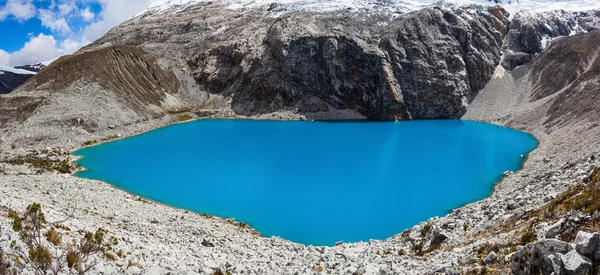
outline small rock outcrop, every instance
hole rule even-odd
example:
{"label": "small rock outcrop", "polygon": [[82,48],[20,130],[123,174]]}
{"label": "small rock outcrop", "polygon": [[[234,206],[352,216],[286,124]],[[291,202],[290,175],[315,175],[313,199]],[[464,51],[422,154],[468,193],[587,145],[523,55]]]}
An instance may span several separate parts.
{"label": "small rock outcrop", "polygon": [[556,239],[543,239],[533,243],[528,244],[519,248],[510,258],[512,272],[515,274],[525,275],[538,274],[554,274],[583,275],[592,274],[592,268],[600,266],[600,261],[590,259],[595,253],[599,253],[598,244],[599,234],[579,231],[573,244]]}

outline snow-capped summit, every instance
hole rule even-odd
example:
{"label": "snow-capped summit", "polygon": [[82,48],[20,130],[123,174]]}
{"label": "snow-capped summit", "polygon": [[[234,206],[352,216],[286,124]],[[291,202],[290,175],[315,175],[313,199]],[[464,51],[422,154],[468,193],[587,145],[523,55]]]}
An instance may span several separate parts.
{"label": "snow-capped summit", "polygon": [[47,66],[41,63],[36,63],[38,64],[26,65],[16,66],[15,68],[37,73],[38,72],[42,70],[42,69],[46,67]]}
{"label": "snow-capped summit", "polygon": [[194,4],[205,2],[219,2],[227,5],[231,8],[250,8],[264,6],[268,6],[275,3],[283,10],[288,12],[295,11],[329,11],[342,9],[365,10],[371,10],[380,7],[392,7],[404,11],[409,11],[416,10],[437,3],[442,3],[460,5],[469,5],[473,4],[482,5],[501,5],[512,14],[524,10],[536,12],[540,12],[556,10],[579,11],[596,9],[600,9],[600,1],[596,0],[219,0],[215,1],[201,0],[159,0],[149,6],[147,10],[141,13],[149,12],[163,12],[176,9],[182,9]]}

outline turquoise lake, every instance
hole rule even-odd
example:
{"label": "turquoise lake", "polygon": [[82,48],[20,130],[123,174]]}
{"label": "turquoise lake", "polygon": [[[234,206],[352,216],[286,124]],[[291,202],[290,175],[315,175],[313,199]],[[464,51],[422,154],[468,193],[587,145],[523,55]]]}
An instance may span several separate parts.
{"label": "turquoise lake", "polygon": [[202,213],[231,218],[247,223],[265,236],[277,236],[303,244],[332,245],[338,241],[352,242],[388,238],[434,216],[443,216],[453,209],[489,196],[495,184],[506,170],[519,171],[526,154],[536,148],[537,140],[527,133],[490,124],[457,120],[434,120],[395,122],[298,122],[236,120],[199,120],[167,127],[133,137],[79,150],[74,154],[83,157],[78,163],[88,169],[76,175],[85,178],[103,180],[132,193],[170,205]]}

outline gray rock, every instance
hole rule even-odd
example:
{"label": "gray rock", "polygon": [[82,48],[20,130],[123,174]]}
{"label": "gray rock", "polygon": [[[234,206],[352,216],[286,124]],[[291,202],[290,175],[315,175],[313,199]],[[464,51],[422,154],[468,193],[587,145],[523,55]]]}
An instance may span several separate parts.
{"label": "gray rock", "polygon": [[552,259],[548,258],[551,254],[557,257],[557,255],[567,253],[573,249],[569,243],[554,239],[544,239],[537,242],[528,244],[521,249],[518,249],[511,258],[511,269],[515,275],[523,275],[536,273],[536,271],[542,271],[542,274],[549,274],[553,272],[554,268]]}
{"label": "gray rock", "polygon": [[433,234],[433,237],[430,242],[430,246],[440,246],[447,238],[448,240],[448,236],[438,230],[435,230]]}
{"label": "gray rock", "polygon": [[558,196],[558,193],[551,193],[549,194],[545,196],[544,196],[543,200],[544,202],[548,202],[554,199]]}
{"label": "gray rock", "polygon": [[497,258],[497,254],[493,251],[491,251],[484,259],[484,263],[487,264],[491,264],[495,262],[496,262]]}
{"label": "gray rock", "polygon": [[207,247],[214,247],[215,245],[211,242],[205,239],[202,239],[204,240],[200,243],[204,246]]}
{"label": "gray rock", "polygon": [[563,264],[560,256],[556,255],[548,255],[548,259],[550,260],[552,267],[552,268],[554,275],[564,275]]}
{"label": "gray rock", "polygon": [[579,231],[574,242],[576,250],[581,254],[587,256],[591,256],[596,249],[600,240],[600,234],[596,232],[592,233],[585,232],[583,231]]}
{"label": "gray rock", "polygon": [[565,220],[561,218],[560,220],[559,220],[555,223],[544,228],[546,238],[554,238],[561,233],[562,233],[562,226],[565,221]]}
{"label": "gray rock", "polygon": [[590,259],[584,256],[579,254],[575,249],[566,254],[561,256],[561,259],[564,265],[565,273],[568,275],[587,275],[591,274],[592,268],[592,263]]}

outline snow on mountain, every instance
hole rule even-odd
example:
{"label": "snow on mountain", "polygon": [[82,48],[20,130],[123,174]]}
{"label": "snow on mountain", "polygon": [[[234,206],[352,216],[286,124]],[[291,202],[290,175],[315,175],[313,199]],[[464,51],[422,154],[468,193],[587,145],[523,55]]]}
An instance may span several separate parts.
{"label": "snow on mountain", "polygon": [[277,2],[278,10],[286,12],[299,11],[330,11],[343,9],[364,10],[376,10],[383,7],[392,7],[404,11],[410,11],[419,9],[429,5],[442,2],[447,4],[466,5],[476,4],[481,5],[501,5],[512,14],[524,10],[535,12],[540,12],[557,10],[578,11],[600,9],[600,0],[440,0],[328,0],[219,0],[215,1],[201,0],[160,0],[150,5],[147,10],[141,13],[142,14],[149,11],[154,12],[163,12],[175,9],[182,9],[194,4],[205,2],[220,2],[226,4],[235,9],[256,7],[261,6],[267,6]]}
{"label": "snow on mountain", "polygon": [[35,72],[36,73],[42,70],[42,69],[46,67],[47,66],[41,63],[36,63],[38,64],[27,65],[17,66],[14,68],[19,69],[26,70],[31,72]]}
{"label": "snow on mountain", "polygon": [[23,69],[8,67],[4,66],[0,66],[0,71],[4,72],[8,72],[16,74],[21,74],[34,75],[37,73],[35,72]]}

